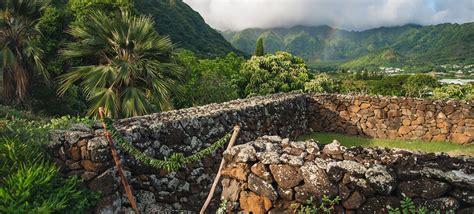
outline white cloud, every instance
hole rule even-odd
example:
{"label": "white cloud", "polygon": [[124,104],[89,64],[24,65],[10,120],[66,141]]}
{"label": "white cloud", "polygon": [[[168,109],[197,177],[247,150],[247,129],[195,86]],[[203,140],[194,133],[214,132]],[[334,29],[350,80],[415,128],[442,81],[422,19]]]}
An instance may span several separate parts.
{"label": "white cloud", "polygon": [[272,27],[288,27],[296,25],[308,25],[312,26],[325,25],[351,30],[361,30],[384,26],[404,25],[408,23],[425,24],[434,24],[450,22],[457,23],[474,22],[474,0],[183,0],[202,15],[208,24],[219,30],[240,30],[253,27],[267,28]]}

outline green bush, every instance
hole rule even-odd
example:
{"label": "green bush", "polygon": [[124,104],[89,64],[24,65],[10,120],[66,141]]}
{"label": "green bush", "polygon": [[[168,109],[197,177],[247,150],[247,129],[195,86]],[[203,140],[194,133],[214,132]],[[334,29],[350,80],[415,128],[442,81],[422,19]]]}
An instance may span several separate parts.
{"label": "green bush", "polygon": [[81,180],[77,177],[64,178],[59,174],[57,166],[47,160],[42,146],[31,142],[26,142],[15,139],[2,137],[0,141],[0,212],[5,213],[80,213],[92,205],[97,198],[97,195],[89,191],[80,189]]}
{"label": "green bush", "polygon": [[33,116],[28,113],[13,110],[5,106],[1,111],[0,134],[2,137],[0,140],[0,213],[81,213],[87,208],[91,206],[97,198],[97,194],[82,189],[79,185],[83,182],[77,177],[73,177],[65,178],[61,176],[56,165],[49,161],[49,157],[45,149],[48,142],[48,132],[53,129],[60,128],[64,128],[74,123],[92,123],[92,119],[66,116],[49,120],[39,117]]}
{"label": "green bush", "polygon": [[422,74],[417,74],[411,76],[407,78],[406,82],[403,85],[403,87],[406,92],[406,96],[411,96],[420,98],[425,97],[435,89],[439,84],[436,78],[433,77],[428,75]]}
{"label": "green bush", "polygon": [[277,52],[272,55],[269,54],[265,56],[254,56],[243,65],[240,71],[240,75],[235,82],[238,87],[244,89],[245,96],[272,94],[273,93],[295,91],[303,91],[305,82],[309,81],[309,73],[303,59],[297,57],[285,52]]}
{"label": "green bush", "polygon": [[322,74],[315,75],[310,81],[305,83],[304,86],[305,91],[309,92],[322,93],[332,93],[339,92],[339,82],[332,78],[328,75],[324,73],[320,73]]}
{"label": "green bush", "polygon": [[224,57],[218,57],[214,59],[200,59],[191,51],[184,50],[179,53],[179,59],[181,66],[182,64],[186,71],[185,77],[186,79],[184,87],[184,96],[174,98],[173,102],[174,108],[181,108],[207,104],[212,103],[221,103],[239,98],[238,89],[233,86],[232,77],[238,75],[241,65],[244,61],[243,57],[238,56],[234,53],[230,53]]}
{"label": "green bush", "polygon": [[433,98],[438,99],[456,99],[473,100],[474,98],[474,86],[470,84],[468,84],[463,86],[459,85],[444,85],[433,90]]}

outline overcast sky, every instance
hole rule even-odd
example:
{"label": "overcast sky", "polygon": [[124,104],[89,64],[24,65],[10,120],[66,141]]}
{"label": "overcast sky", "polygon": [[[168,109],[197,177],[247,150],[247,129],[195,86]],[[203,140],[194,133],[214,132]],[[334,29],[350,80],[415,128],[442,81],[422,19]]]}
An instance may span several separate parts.
{"label": "overcast sky", "polygon": [[474,0],[183,0],[201,14],[209,25],[219,30],[240,30],[255,27],[265,28],[272,27],[290,27],[296,25],[303,25],[314,26],[325,25],[348,30],[363,30],[383,26],[393,26],[411,23],[426,25],[450,22],[457,23],[474,22]]}

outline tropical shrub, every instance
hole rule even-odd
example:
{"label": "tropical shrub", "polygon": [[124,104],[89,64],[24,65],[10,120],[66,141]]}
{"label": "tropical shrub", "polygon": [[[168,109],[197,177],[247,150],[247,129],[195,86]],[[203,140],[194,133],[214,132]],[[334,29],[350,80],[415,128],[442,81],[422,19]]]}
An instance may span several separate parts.
{"label": "tropical shrub", "polygon": [[367,83],[369,87],[369,93],[374,95],[395,96],[403,96],[406,94],[405,89],[403,86],[406,81],[410,76],[408,75],[398,75],[394,76],[387,76],[383,78],[380,80],[371,80],[367,81]]}
{"label": "tropical shrub", "polygon": [[179,85],[182,78],[182,69],[174,63],[174,46],[168,37],[159,36],[154,29],[153,22],[150,17],[136,16],[126,11],[122,11],[114,16],[109,16],[102,12],[96,11],[88,15],[84,24],[72,26],[69,32],[77,41],[69,43],[63,53],[64,57],[75,58],[88,58],[90,62],[75,68],[70,72],[59,77],[60,86],[58,93],[62,95],[79,80],[84,92],[90,103],[88,114],[92,115],[97,113],[99,107],[103,107],[107,115],[117,118],[141,115],[157,110],[171,108],[170,96],[180,90]]}
{"label": "tropical shrub", "polygon": [[438,99],[456,99],[473,100],[474,98],[474,86],[470,84],[467,84],[462,86],[460,85],[444,85],[433,90],[433,98]]}
{"label": "tropical shrub", "polygon": [[411,96],[420,98],[425,97],[435,89],[439,84],[436,78],[433,77],[428,75],[422,74],[417,74],[411,76],[407,78],[406,82],[403,85],[403,87],[406,92],[406,96]]}
{"label": "tropical shrub", "polygon": [[179,108],[188,107],[213,103],[220,103],[239,98],[238,90],[234,86],[232,81],[234,76],[238,75],[241,65],[244,61],[243,57],[238,56],[234,53],[230,53],[224,57],[219,57],[212,59],[199,59],[189,50],[179,52],[179,60],[185,69],[186,73],[185,78],[184,91],[183,96],[174,98],[173,101],[174,107]]}
{"label": "tropical shrub", "polygon": [[308,92],[323,93],[334,93],[339,91],[339,85],[338,81],[328,75],[324,73],[322,73],[314,76],[310,81],[305,83],[304,86],[304,90]]}
{"label": "tropical shrub", "polygon": [[346,79],[348,80],[342,80],[340,83],[340,92],[343,93],[350,93],[363,94],[367,94],[369,90],[369,86],[367,85],[366,81],[358,80],[352,80]]}
{"label": "tropical shrub", "polygon": [[304,85],[309,79],[309,73],[303,59],[294,56],[285,52],[276,52],[274,55],[254,56],[251,59],[244,63],[240,71],[240,76],[234,79],[234,83],[237,88],[244,90],[240,93],[246,96],[271,94],[273,93],[295,91],[301,91],[304,89]]}
{"label": "tropical shrub", "polygon": [[0,140],[0,212],[5,213],[81,213],[93,204],[97,197],[94,193],[80,189],[81,180],[77,177],[64,178],[59,174],[57,166],[47,160],[43,150],[44,147],[34,143],[21,141],[16,139],[2,137]]}
{"label": "tropical shrub", "polygon": [[[400,207],[392,208],[389,209],[389,214],[408,214],[415,213],[419,214],[438,213],[442,213],[438,210],[439,211],[429,211],[427,208],[423,207],[417,207],[411,198],[407,197],[403,195],[404,197],[400,202]],[[450,212],[445,212],[448,213],[455,213],[452,211]]]}

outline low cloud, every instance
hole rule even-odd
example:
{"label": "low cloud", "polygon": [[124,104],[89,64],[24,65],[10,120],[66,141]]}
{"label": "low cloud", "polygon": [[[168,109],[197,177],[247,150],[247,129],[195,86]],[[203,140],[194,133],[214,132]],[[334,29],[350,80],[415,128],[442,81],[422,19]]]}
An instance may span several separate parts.
{"label": "low cloud", "polygon": [[474,21],[474,0],[183,0],[202,15],[208,24],[219,30],[241,30],[247,28],[291,27],[297,25],[306,25],[311,26],[326,25],[349,30],[363,30],[383,26],[393,26],[411,23],[426,25],[444,23],[462,23]]}

